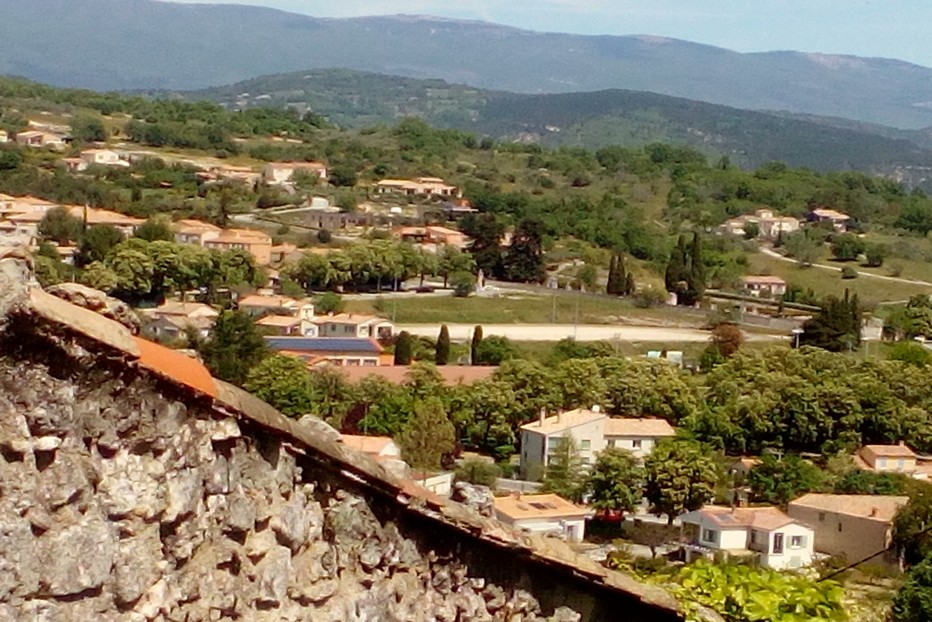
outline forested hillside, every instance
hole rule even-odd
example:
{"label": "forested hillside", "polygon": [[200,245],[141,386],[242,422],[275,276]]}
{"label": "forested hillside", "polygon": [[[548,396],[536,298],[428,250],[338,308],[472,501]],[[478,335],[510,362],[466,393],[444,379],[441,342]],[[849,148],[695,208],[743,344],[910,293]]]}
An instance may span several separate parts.
{"label": "forested hillside", "polygon": [[260,77],[231,85],[177,94],[189,101],[210,100],[232,109],[292,107],[301,112],[310,110],[341,126],[358,129],[380,123],[393,124],[408,116],[420,117],[435,126],[460,129],[500,140],[539,144],[550,147],[579,147],[597,149],[612,145],[640,147],[657,141],[689,145],[714,158],[727,155],[734,164],[750,169],[773,160],[821,171],[854,170],[894,176],[908,184],[932,188],[932,150],[912,142],[911,138],[926,139],[923,133],[852,123],[838,127],[844,121],[813,117],[805,119],[749,111],[650,93],[618,90],[546,95],[524,95],[477,89],[436,80],[421,80],[346,70],[312,70]]}
{"label": "forested hillside", "polygon": [[106,88],[195,88],[230,83],[269,73],[340,67],[422,78],[439,78],[476,87],[534,93],[589,91],[617,88],[654,92],[748,109],[777,110],[842,117],[906,128],[932,127],[932,109],[922,103],[932,101],[932,70],[898,61],[787,52],[742,54],[719,48],[659,37],[639,36],[590,36],[530,32],[491,24],[405,16],[346,19],[323,19],[246,6],[181,4],[141,0],[0,0],[0,73],[19,75],[60,85]]}

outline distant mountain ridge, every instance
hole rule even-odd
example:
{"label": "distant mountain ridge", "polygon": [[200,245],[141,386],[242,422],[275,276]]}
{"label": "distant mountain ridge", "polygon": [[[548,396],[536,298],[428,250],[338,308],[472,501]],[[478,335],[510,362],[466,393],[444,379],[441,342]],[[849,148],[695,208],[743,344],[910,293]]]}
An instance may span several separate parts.
{"label": "distant mountain ridge", "polygon": [[226,86],[175,94],[190,100],[208,99],[233,109],[256,106],[295,107],[300,111],[311,110],[342,126],[356,128],[395,122],[406,116],[417,116],[437,126],[460,129],[509,141],[538,142],[547,146],[574,146],[595,149],[610,145],[640,146],[654,141],[692,145],[709,155],[727,155],[735,163],[752,169],[767,161],[782,161],[793,167],[807,167],[817,171],[856,170],[891,176],[912,185],[928,186],[932,171],[932,149],[920,143],[928,133],[872,125],[838,119],[769,114],[650,93],[620,90],[534,95],[489,91],[437,80],[423,80],[348,70],[312,70],[260,77]]}
{"label": "distant mountain ridge", "polygon": [[18,75],[53,84],[108,89],[187,89],[230,83],[258,75],[315,68],[340,67],[420,78],[437,78],[478,88],[526,93],[557,93],[619,89],[653,92],[741,108],[839,117],[909,129],[932,127],[932,69],[893,60],[782,52],[742,54],[715,47],[652,36],[591,36],[532,32],[492,24],[410,16],[323,19],[248,6],[179,4],[147,0],[0,0],[0,73]]}

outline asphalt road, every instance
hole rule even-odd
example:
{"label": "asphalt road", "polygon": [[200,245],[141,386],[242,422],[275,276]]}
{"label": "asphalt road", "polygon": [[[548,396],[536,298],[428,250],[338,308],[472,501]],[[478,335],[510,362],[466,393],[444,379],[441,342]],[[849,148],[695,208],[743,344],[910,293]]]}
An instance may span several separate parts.
{"label": "asphalt road", "polygon": [[[628,342],[667,342],[671,343],[704,342],[709,341],[709,331],[700,329],[602,325],[540,324],[482,324],[483,332],[485,336],[494,335],[503,336],[514,341],[558,341],[568,337],[581,341],[618,340]],[[395,331],[405,330],[414,335],[436,337],[440,329],[440,324],[398,324]],[[451,339],[461,341],[470,339],[475,326],[474,324],[448,324]],[[746,339],[750,341],[765,341],[785,338],[780,336],[746,333]]]}

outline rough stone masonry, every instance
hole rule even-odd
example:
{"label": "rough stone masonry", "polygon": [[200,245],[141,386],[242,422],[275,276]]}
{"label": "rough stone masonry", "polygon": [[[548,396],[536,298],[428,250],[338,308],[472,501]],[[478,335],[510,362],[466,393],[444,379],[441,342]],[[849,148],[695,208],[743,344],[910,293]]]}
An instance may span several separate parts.
{"label": "rough stone masonry", "polygon": [[125,325],[37,289],[31,282],[27,257],[0,248],[0,622],[145,621],[158,622],[243,621],[470,621],[681,620],[670,596],[574,555],[561,541],[526,536],[386,473],[377,463],[344,447],[324,423],[298,424],[237,389],[211,378],[198,362],[137,338]]}

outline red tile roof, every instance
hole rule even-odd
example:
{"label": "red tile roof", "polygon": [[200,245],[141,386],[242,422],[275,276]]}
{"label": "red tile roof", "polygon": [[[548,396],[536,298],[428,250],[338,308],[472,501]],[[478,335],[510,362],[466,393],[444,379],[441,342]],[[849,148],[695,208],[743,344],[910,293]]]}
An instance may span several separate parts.
{"label": "red tile roof", "polygon": [[138,337],[134,337],[140,351],[139,364],[144,367],[168,379],[195,389],[212,397],[218,397],[218,390],[215,382],[210,373],[204,365],[195,359],[171,349]]}

